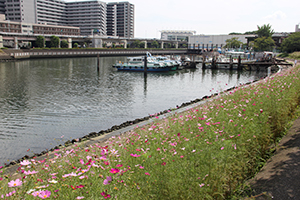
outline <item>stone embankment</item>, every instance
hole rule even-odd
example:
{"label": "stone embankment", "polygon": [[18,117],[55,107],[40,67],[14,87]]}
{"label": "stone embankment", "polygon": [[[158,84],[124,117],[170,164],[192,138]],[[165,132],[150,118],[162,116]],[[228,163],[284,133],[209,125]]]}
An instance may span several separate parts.
{"label": "stone embankment", "polygon": [[21,49],[17,50],[13,49],[2,49],[0,55],[0,62],[16,61],[21,60],[27,59],[52,58],[61,58],[84,57],[97,57],[97,56],[101,57],[124,56],[139,56],[146,55],[148,51],[152,54],[169,54],[167,55],[176,54],[186,54],[187,50],[183,49],[184,50],[166,50],[162,49],[154,50],[127,49],[94,49],[82,48],[80,49]]}

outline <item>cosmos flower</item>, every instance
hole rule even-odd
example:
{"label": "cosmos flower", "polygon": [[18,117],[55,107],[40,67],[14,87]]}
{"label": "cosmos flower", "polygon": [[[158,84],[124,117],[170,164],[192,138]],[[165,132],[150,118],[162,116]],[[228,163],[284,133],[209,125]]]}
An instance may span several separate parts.
{"label": "cosmos flower", "polygon": [[14,180],[16,181],[13,180],[8,183],[8,187],[17,187],[22,185],[22,181],[19,179]]}
{"label": "cosmos flower", "polygon": [[38,196],[43,199],[45,199],[51,196],[51,191],[45,190],[47,191],[41,191]]}
{"label": "cosmos flower", "polygon": [[24,160],[20,162],[21,165],[26,166],[31,164],[31,162],[27,160]]}

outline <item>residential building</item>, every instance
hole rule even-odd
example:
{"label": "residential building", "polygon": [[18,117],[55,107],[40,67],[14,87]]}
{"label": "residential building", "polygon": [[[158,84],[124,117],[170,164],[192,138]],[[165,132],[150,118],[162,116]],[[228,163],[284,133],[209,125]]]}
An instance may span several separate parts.
{"label": "residential building", "polygon": [[80,27],[82,36],[83,35],[90,35],[94,33],[92,32],[96,32],[100,35],[106,35],[106,3],[101,1],[96,0],[94,1],[86,1],[70,2],[66,2],[66,25],[75,26],[76,26]]}
{"label": "residential building", "polygon": [[134,36],[134,5],[128,2],[113,2],[107,4],[107,35],[123,37],[128,38],[133,38]]}
{"label": "residential building", "polygon": [[130,38],[134,37],[134,5],[126,2],[107,3],[97,0],[82,1],[84,0],[68,2],[61,0],[0,0],[0,14],[5,13],[7,20],[19,22],[39,24],[65,26],[75,26],[80,27],[82,35],[89,35],[93,34],[102,35],[116,36]]}
{"label": "residential building", "polygon": [[196,31],[183,30],[164,30],[160,31],[161,33],[161,39],[164,40],[182,41],[188,41],[189,36],[193,36],[195,33],[196,35]]}

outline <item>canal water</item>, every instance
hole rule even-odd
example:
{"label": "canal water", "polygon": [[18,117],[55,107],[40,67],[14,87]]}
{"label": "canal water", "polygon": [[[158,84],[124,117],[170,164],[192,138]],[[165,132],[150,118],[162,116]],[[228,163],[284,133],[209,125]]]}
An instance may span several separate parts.
{"label": "canal water", "polygon": [[149,73],[145,78],[144,73],[128,72],[117,72],[111,65],[118,60],[125,60],[125,57],[100,58],[100,69],[97,73],[97,58],[74,58],[29,60],[7,63],[0,63],[0,166],[27,155],[32,155],[54,147],[67,141],[85,136],[91,132],[98,132],[127,121],[145,117],[167,109],[172,109],[181,104],[241,84],[264,77],[266,73],[248,72],[250,71],[241,72],[226,70],[204,70],[200,68],[183,70],[166,73]]}

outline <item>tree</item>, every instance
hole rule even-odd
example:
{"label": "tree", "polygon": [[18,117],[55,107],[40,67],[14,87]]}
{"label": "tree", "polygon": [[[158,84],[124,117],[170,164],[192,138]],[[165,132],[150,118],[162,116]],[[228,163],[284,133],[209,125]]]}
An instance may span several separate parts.
{"label": "tree", "polygon": [[281,45],[281,50],[284,52],[291,53],[296,51],[300,51],[300,32],[296,32],[296,33],[291,34],[288,38],[284,39]]}
{"label": "tree", "polygon": [[151,43],[151,47],[156,48],[160,47],[159,46],[158,42],[156,40]]}
{"label": "tree", "polygon": [[60,41],[59,37],[53,35],[53,36],[50,37],[50,48],[54,47],[52,48],[58,48],[59,46],[59,39]]}
{"label": "tree", "polygon": [[272,51],[275,45],[275,43],[273,39],[272,38],[273,33],[274,35],[274,30],[272,30],[270,25],[268,24],[269,25],[264,25],[260,27],[261,26],[257,26],[258,28],[257,32],[258,38],[254,40],[254,50],[259,51],[257,50],[264,51]]}
{"label": "tree", "polygon": [[144,42],[140,42],[139,47],[140,48],[144,48],[145,47],[145,43]]}
{"label": "tree", "polygon": [[45,46],[45,40],[43,36],[37,36],[36,42],[35,42],[37,46],[37,47],[42,48],[46,47]]}
{"label": "tree", "polygon": [[228,48],[238,48],[243,44],[242,42],[238,40],[238,37],[234,37],[230,39],[228,39],[224,42],[226,42],[226,45],[223,47]]}
{"label": "tree", "polygon": [[78,47],[78,43],[74,43],[73,47],[76,48]]}
{"label": "tree", "polygon": [[142,43],[138,40],[136,40],[132,43],[131,44],[131,48],[139,48],[140,47],[140,43]]}
{"label": "tree", "polygon": [[274,40],[270,37],[260,37],[254,40],[254,50],[257,51],[272,51],[275,45],[275,44]]}
{"label": "tree", "polygon": [[68,48],[69,43],[65,40],[62,40],[61,43],[61,48]]}
{"label": "tree", "polygon": [[232,32],[230,33],[228,34],[230,35],[244,35],[242,33]]}
{"label": "tree", "polygon": [[273,33],[274,35],[274,30],[271,30],[271,25],[267,24],[268,25],[264,25],[260,27],[261,26],[257,26],[258,30],[257,29],[257,34],[259,38],[262,37],[272,37]]}

